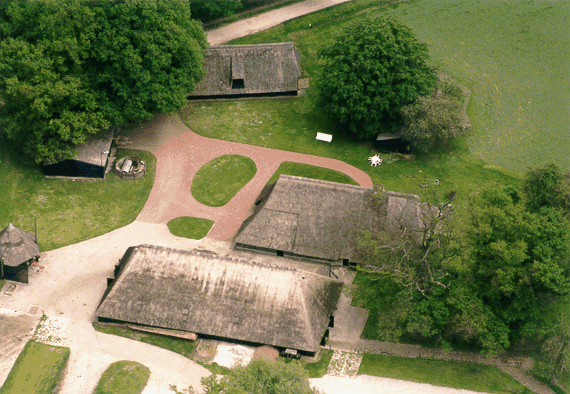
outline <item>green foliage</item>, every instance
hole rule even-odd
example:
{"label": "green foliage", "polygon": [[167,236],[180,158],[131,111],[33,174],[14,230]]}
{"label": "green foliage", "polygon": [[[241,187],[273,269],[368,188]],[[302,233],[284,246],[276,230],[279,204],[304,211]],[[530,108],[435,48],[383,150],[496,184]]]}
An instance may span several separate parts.
{"label": "green foliage", "polygon": [[169,221],[168,226],[171,233],[177,236],[184,237],[192,239],[201,239],[206,236],[214,223],[213,221],[205,219],[190,217],[179,217]]}
{"label": "green foliage", "polygon": [[365,353],[358,373],[362,374],[406,380],[454,388],[492,393],[529,393],[523,385],[507,374],[498,370],[497,368],[485,365],[465,362],[459,362],[416,358],[412,359]]}
{"label": "green foliage", "polygon": [[216,207],[222,206],[229,202],[239,190],[243,188],[255,175],[257,168],[254,162],[248,157],[237,155],[223,155],[212,160],[200,168],[193,179],[191,190],[192,194],[197,201],[206,205]]}
{"label": "green foliage", "polygon": [[227,375],[218,380],[218,375],[212,375],[202,380],[202,385],[206,394],[248,394],[252,393],[261,394],[315,394],[316,390],[310,387],[307,373],[303,367],[299,362],[295,361],[287,363],[280,361],[268,361],[257,359],[246,366],[233,368]]}
{"label": "green foliage", "polygon": [[113,394],[117,393],[126,394],[140,394],[145,387],[150,376],[150,370],[145,366],[139,363],[131,361],[119,361],[110,365],[103,374],[93,394]]}
{"label": "green foliage", "polygon": [[37,162],[53,162],[73,157],[75,146],[99,131],[110,126],[148,119],[155,113],[169,113],[179,111],[185,103],[187,95],[202,76],[203,58],[202,49],[207,46],[200,23],[190,19],[190,8],[185,0],[146,2],[131,0],[120,2],[109,0],[94,2],[86,0],[58,0],[47,2],[12,2],[3,9],[4,16],[0,21],[0,93],[3,103],[0,107],[0,130],[12,140],[22,142],[22,149]]}
{"label": "green foliage", "polygon": [[529,211],[535,212],[539,211],[542,207],[550,207],[562,210],[570,215],[570,170],[565,175],[557,164],[552,163],[537,167],[527,169],[524,185],[524,189],[526,200],[526,204]]}
{"label": "green foliage", "polygon": [[483,315],[488,316],[487,326],[490,337],[484,347],[489,348],[496,346],[500,348],[524,338],[531,338],[540,333],[538,329],[544,322],[545,313],[558,297],[568,294],[570,290],[570,223],[561,212],[550,208],[543,208],[537,213],[527,211],[516,191],[507,187],[487,188],[473,198],[471,204],[470,258],[472,262],[469,268],[473,294],[477,294],[482,303]]}
{"label": "green foliage", "polygon": [[239,10],[242,7],[241,0],[191,0],[190,5],[192,16],[200,21],[204,22],[223,17],[233,15],[235,11]]}
{"label": "green foliage", "polygon": [[42,394],[54,392],[62,377],[70,354],[69,348],[53,346],[33,341],[29,341],[21,352],[4,384],[0,389],[0,394],[14,394],[18,393],[35,394]]}
{"label": "green foliage", "polygon": [[413,150],[418,153],[426,153],[436,150],[440,151],[449,148],[455,137],[463,134],[468,130],[463,126],[464,120],[462,113],[462,106],[459,102],[438,96],[424,96],[418,98],[411,104],[403,108],[401,112],[403,121],[401,134],[404,139],[409,142]]}
{"label": "green foliage", "polygon": [[410,29],[391,18],[380,17],[361,19],[345,27],[326,45],[320,48],[318,53],[323,69],[319,84],[321,105],[343,125],[362,139],[373,137],[381,131],[387,132],[394,131],[399,122],[399,112],[402,107],[412,102],[416,97],[432,93],[436,78],[434,72],[426,63],[429,58],[427,46],[416,39]]}

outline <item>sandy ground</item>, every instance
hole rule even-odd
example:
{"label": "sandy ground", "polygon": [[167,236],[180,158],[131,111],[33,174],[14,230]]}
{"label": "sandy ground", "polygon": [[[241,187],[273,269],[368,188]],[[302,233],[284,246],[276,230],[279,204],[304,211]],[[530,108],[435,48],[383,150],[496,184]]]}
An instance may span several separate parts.
{"label": "sandy ground", "polygon": [[218,45],[229,41],[265,30],[275,26],[288,20],[339,4],[350,1],[351,0],[309,0],[264,13],[260,15],[207,31],[207,39],[210,45]]}
{"label": "sandy ground", "polygon": [[468,390],[456,389],[432,385],[400,380],[363,375],[360,375],[355,378],[343,377],[334,377],[326,376],[322,378],[310,379],[311,385],[321,390],[327,394],[350,394],[354,393],[363,394],[463,394],[483,394],[480,392],[476,392]]}

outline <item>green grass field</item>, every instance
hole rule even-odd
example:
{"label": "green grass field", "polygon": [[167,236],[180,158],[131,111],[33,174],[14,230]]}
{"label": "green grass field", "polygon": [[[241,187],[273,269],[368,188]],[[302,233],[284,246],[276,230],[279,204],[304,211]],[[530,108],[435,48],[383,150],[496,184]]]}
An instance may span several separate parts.
{"label": "green grass field", "polygon": [[362,374],[392,378],[455,388],[492,393],[506,394],[511,393],[532,393],[512,377],[494,367],[473,363],[423,359],[411,359],[373,354],[364,354],[358,374]]}
{"label": "green grass field", "polygon": [[310,378],[320,378],[325,375],[329,365],[331,359],[333,355],[333,351],[331,350],[321,349],[321,359],[314,363],[303,363],[304,368],[308,371]]}
{"label": "green grass field", "polygon": [[140,394],[144,389],[150,376],[150,370],[145,366],[139,363],[131,361],[121,361],[111,364],[103,374],[96,389],[93,394]]}
{"label": "green grass field", "polygon": [[106,180],[86,181],[75,181],[56,179],[46,179],[38,166],[23,162],[12,152],[0,143],[0,227],[5,227],[11,222],[16,226],[32,233],[34,232],[34,217],[37,218],[39,246],[42,252],[86,240],[126,225],[134,221],[144,205],[147,199],[153,184],[156,165],[156,159],[152,154],[144,151],[118,150],[117,158],[129,155],[138,155],[147,162],[147,175],[135,180],[122,180],[112,173],[108,173]]}
{"label": "green grass field", "polygon": [[53,346],[47,345],[33,341],[29,341],[24,348],[7,378],[4,384],[0,389],[0,394],[14,394],[18,393],[27,394],[44,394],[54,392],[61,379],[70,354],[69,348]]}
{"label": "green grass field", "polygon": [[179,217],[169,221],[167,225],[169,229],[172,234],[177,236],[182,237],[193,239],[200,239],[206,236],[209,231],[215,222],[205,219],[190,217]]}
{"label": "green grass field", "polygon": [[240,190],[254,177],[257,170],[255,163],[248,157],[237,155],[223,155],[212,160],[199,169],[192,182],[191,192],[195,199],[201,203],[209,206],[216,207],[222,206],[229,202],[234,195]]}

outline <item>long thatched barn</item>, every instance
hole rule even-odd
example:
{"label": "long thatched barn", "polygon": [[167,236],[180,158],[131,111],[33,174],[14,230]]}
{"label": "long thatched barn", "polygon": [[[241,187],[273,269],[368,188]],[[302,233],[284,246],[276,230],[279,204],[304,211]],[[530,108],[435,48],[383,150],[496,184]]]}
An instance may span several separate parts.
{"label": "long thatched barn", "polygon": [[40,251],[37,241],[37,237],[34,235],[16,227],[11,222],[7,227],[0,231],[0,279],[5,279],[28,283],[28,271],[31,264],[39,259]]}
{"label": "long thatched barn", "polygon": [[111,283],[96,313],[99,321],[104,322],[126,323],[195,333],[208,336],[241,341],[253,344],[271,345],[281,349],[292,349],[309,355],[316,352],[328,327],[342,290],[342,282],[312,273],[291,268],[266,265],[247,260],[220,256],[211,253],[179,250],[155,246],[141,245],[129,248],[122,260],[116,279]]}
{"label": "long thatched barn", "polygon": [[298,95],[298,81],[301,75],[300,53],[291,42],[282,43],[251,45],[229,45],[210,47],[204,51],[206,75],[187,98],[192,99],[247,97],[252,96],[273,96]]}
{"label": "long thatched barn", "polygon": [[380,223],[385,226],[397,225],[399,221],[404,221],[408,224],[417,227],[421,226],[421,206],[417,196],[386,191],[384,195],[387,201],[383,210],[379,210],[372,197],[375,189],[287,175],[281,175],[277,181],[263,190],[256,202],[254,212],[242,225],[235,240],[235,248],[270,253],[282,256],[327,263],[347,265],[357,263],[357,241],[363,230],[372,230]]}

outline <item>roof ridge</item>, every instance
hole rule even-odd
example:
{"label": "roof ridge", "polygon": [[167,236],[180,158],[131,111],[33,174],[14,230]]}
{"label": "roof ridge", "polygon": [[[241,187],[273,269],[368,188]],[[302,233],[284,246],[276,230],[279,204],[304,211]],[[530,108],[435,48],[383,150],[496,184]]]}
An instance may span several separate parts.
{"label": "roof ridge", "polygon": [[155,245],[143,244],[138,245],[134,248],[147,248],[161,250],[183,254],[190,255],[205,257],[214,257],[219,260],[229,261],[232,262],[264,267],[269,268],[273,268],[282,270],[287,271],[299,272],[303,271],[293,267],[284,266],[275,264],[264,263],[253,260],[237,257],[220,255],[213,252],[207,251],[195,250],[186,250],[169,247]]}
{"label": "roof ridge", "polygon": [[291,40],[287,42],[275,43],[252,44],[245,44],[223,45],[218,45],[209,47],[205,50],[215,49],[213,50],[222,49],[246,48],[259,48],[270,47],[289,46],[293,46],[294,48],[294,44]]}
{"label": "roof ridge", "polygon": [[282,178],[287,179],[305,182],[308,183],[312,183],[332,186],[339,187],[347,189],[366,191],[375,190],[372,188],[361,186],[353,185],[341,183],[336,182],[316,179],[303,177],[284,174],[281,174],[278,180]]}

